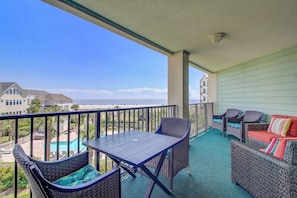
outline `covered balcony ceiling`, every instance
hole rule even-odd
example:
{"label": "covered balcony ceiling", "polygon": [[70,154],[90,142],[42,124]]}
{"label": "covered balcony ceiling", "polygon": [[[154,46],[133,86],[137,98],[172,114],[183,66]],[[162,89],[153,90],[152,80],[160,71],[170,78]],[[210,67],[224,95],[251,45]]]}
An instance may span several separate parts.
{"label": "covered balcony ceiling", "polygon": [[[233,66],[292,46],[297,45],[297,1],[293,0],[182,0],[144,0],[140,1],[122,0],[60,0],[59,2],[55,0],[43,0],[58,7],[88,20],[121,35],[167,55],[184,50],[190,52],[190,64],[206,72],[216,72]],[[220,32],[226,33],[225,37],[217,43],[210,42],[209,34]]]}

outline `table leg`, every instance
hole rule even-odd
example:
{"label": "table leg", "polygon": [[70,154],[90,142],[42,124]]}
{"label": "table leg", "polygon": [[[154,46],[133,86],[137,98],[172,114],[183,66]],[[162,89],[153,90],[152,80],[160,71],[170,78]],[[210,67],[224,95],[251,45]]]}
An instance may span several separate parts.
{"label": "table leg", "polygon": [[118,166],[122,168],[130,175],[134,178],[136,178],[136,175],[127,167],[123,164],[121,163],[122,162],[114,158],[110,157]]}
{"label": "table leg", "polygon": [[161,154],[161,157],[158,163],[158,165],[156,169],[155,170],[154,174],[144,165],[140,166],[140,167],[145,173],[152,181],[151,181],[146,193],[145,197],[148,198],[149,198],[151,194],[154,187],[155,183],[164,191],[168,194],[172,194],[171,193],[158,179],[158,176],[160,172],[160,170],[162,166],[167,153],[167,151]]}

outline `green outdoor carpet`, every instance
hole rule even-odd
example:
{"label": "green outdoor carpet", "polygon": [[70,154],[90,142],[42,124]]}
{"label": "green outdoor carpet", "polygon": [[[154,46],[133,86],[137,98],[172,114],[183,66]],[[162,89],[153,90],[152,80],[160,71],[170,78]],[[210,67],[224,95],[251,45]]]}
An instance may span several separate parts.
{"label": "green outdoor carpet", "polygon": [[[218,130],[210,131],[201,136],[191,140],[189,149],[190,155],[190,163],[191,175],[188,175],[187,168],[178,173],[174,178],[173,192],[169,196],[156,185],[155,186],[151,196],[153,198],[179,197],[184,198],[234,198],[249,198],[252,196],[239,186],[235,185],[231,181],[230,143],[230,138],[228,141]],[[122,198],[140,198],[144,197],[147,187],[149,183],[149,179],[144,176],[137,174],[136,179],[129,176],[122,181]],[[169,180],[160,173],[159,178],[165,186],[169,186]]]}

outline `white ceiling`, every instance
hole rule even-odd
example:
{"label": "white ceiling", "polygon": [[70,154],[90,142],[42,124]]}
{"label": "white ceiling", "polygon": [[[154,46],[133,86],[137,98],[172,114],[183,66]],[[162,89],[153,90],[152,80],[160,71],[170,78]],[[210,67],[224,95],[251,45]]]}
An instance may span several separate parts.
{"label": "white ceiling", "polygon": [[[74,1],[66,0],[61,0],[67,2],[73,2],[79,4],[76,9],[72,9],[70,6],[63,3],[59,3],[55,0],[43,0],[93,22],[110,30],[168,55],[168,54],[184,50],[190,52],[190,60],[193,66],[204,68],[203,71],[216,72],[224,69],[292,46],[297,45],[297,0],[140,0],[78,0]],[[223,32],[227,34],[221,41],[215,44],[211,43],[208,39],[210,33]]]}

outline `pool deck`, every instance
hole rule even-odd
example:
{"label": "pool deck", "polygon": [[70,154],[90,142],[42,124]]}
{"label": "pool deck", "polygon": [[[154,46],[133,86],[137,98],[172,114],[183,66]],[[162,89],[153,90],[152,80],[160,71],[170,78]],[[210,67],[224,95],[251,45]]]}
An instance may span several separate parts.
{"label": "pool deck", "polygon": [[[44,139],[40,140],[33,140],[33,156],[40,159],[43,159],[44,152],[44,148],[45,142],[44,144]],[[6,162],[14,162],[14,158],[12,154],[12,148],[7,149],[11,152],[1,153],[1,161]],[[30,141],[20,144],[24,150],[26,154],[30,154]],[[59,141],[67,141],[68,139],[68,134],[63,134],[59,137]],[[70,132],[70,142],[78,137],[76,132]],[[57,138],[55,137],[50,141],[55,142],[57,141]]]}

